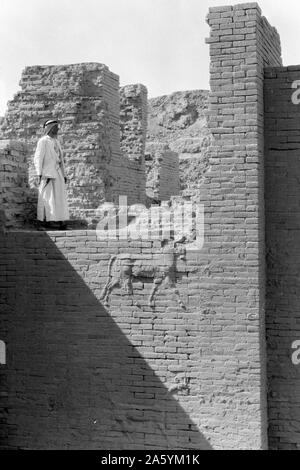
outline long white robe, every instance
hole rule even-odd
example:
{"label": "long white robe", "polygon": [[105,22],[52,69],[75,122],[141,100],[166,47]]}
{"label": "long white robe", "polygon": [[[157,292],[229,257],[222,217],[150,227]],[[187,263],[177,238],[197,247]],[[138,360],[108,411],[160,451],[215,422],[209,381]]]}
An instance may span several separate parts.
{"label": "long white robe", "polygon": [[64,221],[69,219],[69,212],[64,177],[65,176],[62,150],[58,141],[46,135],[39,140],[34,157],[34,161],[37,174],[42,176],[41,182],[39,188],[37,211],[37,219],[41,221]]}

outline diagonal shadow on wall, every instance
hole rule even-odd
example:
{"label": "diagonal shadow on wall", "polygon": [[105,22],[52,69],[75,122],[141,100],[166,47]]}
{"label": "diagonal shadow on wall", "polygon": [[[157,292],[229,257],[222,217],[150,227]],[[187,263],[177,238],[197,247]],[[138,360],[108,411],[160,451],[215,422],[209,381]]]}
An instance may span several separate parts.
{"label": "diagonal shadow on wall", "polygon": [[[2,444],[5,448],[40,449],[210,449],[210,445],[176,399],[125,335],[83,280],[46,233],[12,232],[6,235],[7,286],[6,307],[1,325],[5,324],[8,362],[6,367],[8,395],[6,411],[6,429]],[[160,367],[167,367],[162,362]]]}
{"label": "diagonal shadow on wall", "polygon": [[[269,429],[269,448],[274,450],[286,450],[299,449],[300,435],[300,413],[299,404],[300,374],[299,365],[293,364],[292,359],[293,350],[292,343],[300,338],[300,316],[299,312],[300,296],[300,281],[299,277],[300,267],[300,241],[299,232],[300,228],[299,207],[300,194],[299,190],[300,172],[292,167],[291,158],[287,159],[285,153],[281,158],[286,160],[286,169],[283,165],[275,171],[267,167],[267,187],[268,191],[266,201],[266,263],[267,267],[266,302],[266,320],[268,371],[268,407]],[[285,202],[292,198],[292,203],[287,207]],[[270,162],[274,164],[275,158],[270,156]]]}
{"label": "diagonal shadow on wall", "polygon": [[265,107],[264,121],[265,133],[265,200],[266,250],[266,321],[268,356],[268,390],[269,448],[277,450],[289,450],[300,449],[300,409],[299,405],[300,387],[300,366],[293,363],[292,357],[294,350],[291,345],[300,338],[300,315],[299,311],[300,299],[300,169],[299,163],[300,141],[299,123],[300,109],[292,98],[294,81],[299,77],[300,65],[289,67],[270,67],[265,70],[264,95]]}

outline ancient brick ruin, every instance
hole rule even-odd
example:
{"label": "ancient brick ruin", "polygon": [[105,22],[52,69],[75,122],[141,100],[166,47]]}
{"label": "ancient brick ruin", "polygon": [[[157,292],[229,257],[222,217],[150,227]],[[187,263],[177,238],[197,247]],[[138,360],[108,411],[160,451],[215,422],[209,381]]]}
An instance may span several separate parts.
{"label": "ancient brick ruin", "polygon": [[[256,2],[213,8],[209,9],[210,91],[195,91],[147,100],[147,89],[141,84],[119,88],[119,78],[102,64],[27,67],[22,75],[21,89],[10,103],[2,125],[0,151],[0,195],[2,230],[0,234],[0,276],[1,338],[7,346],[7,363],[0,366],[1,395],[0,409],[2,449],[62,448],[107,449],[300,449],[299,372],[290,359],[292,341],[300,339],[298,303],[299,164],[299,110],[300,66],[282,67],[279,35],[263,16]],[[130,204],[140,203],[172,210],[190,202],[193,208],[204,205],[204,244],[196,249],[188,235],[177,241],[160,237],[100,240],[95,230],[101,202],[116,203],[123,194]],[[72,219],[83,225],[67,231],[37,232],[33,223],[37,188],[32,172],[32,154],[44,120],[51,115],[62,119],[61,132],[70,182],[68,190]]]}

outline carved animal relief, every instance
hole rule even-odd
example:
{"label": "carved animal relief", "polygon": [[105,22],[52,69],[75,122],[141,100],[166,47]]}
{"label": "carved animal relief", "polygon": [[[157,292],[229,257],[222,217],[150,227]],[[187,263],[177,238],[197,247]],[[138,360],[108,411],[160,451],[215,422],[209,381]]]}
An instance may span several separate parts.
{"label": "carved animal relief", "polygon": [[155,308],[155,295],[160,285],[163,283],[170,285],[178,300],[178,304],[184,309],[186,309],[180,297],[179,291],[176,287],[176,270],[178,258],[182,260],[185,258],[185,247],[173,243],[173,247],[165,246],[161,251],[161,255],[126,254],[126,253],[111,256],[108,266],[108,279],[102,291],[100,298],[104,300],[106,305],[109,305],[110,294],[115,287],[121,287],[128,295],[133,295],[133,280],[144,282],[152,278],[152,288],[148,300],[148,305]]}

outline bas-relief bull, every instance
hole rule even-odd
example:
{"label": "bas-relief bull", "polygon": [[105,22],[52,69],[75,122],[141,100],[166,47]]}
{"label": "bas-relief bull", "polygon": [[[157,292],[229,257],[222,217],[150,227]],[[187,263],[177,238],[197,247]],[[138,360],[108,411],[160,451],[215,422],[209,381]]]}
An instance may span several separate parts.
{"label": "bas-relief bull", "polygon": [[148,255],[127,253],[115,255],[111,256],[108,266],[108,279],[101,293],[100,298],[104,300],[107,305],[109,302],[109,297],[112,291],[116,287],[121,287],[128,295],[133,295],[133,287],[132,283],[133,279],[153,279],[152,284],[152,288],[148,300],[148,304],[151,308],[155,306],[155,295],[160,285],[164,282],[169,284],[172,288],[177,297],[179,305],[184,309],[186,309],[180,297],[178,289],[176,287],[176,281],[177,261],[185,259],[185,246],[176,242],[172,242],[171,247],[168,243],[162,246],[161,253],[153,255],[153,254]]}

